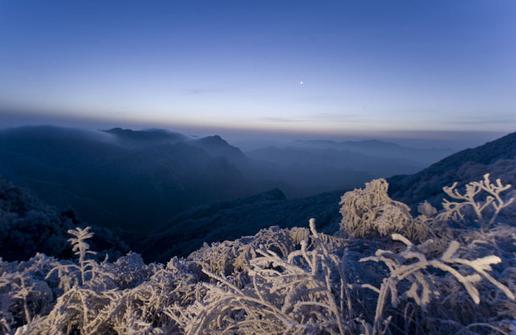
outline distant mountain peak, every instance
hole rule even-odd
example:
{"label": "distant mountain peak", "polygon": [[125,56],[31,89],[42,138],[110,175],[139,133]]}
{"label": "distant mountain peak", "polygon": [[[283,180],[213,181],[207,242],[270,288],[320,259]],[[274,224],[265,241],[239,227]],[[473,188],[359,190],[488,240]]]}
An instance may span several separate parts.
{"label": "distant mountain peak", "polygon": [[219,135],[213,135],[209,136],[203,137],[197,140],[198,142],[202,142],[206,144],[226,145],[231,145]]}
{"label": "distant mountain peak", "polygon": [[203,138],[192,140],[190,143],[195,146],[199,147],[207,151],[210,155],[214,156],[223,157],[234,163],[239,163],[246,159],[246,157],[242,151],[237,147],[230,144],[224,139],[218,135],[210,135],[212,136],[201,137]]}

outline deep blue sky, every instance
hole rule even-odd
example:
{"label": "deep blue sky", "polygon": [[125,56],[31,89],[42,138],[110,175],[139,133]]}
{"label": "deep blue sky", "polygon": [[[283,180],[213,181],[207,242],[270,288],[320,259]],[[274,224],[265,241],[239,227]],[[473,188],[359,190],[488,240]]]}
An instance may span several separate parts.
{"label": "deep blue sky", "polygon": [[13,116],[27,110],[32,114],[26,119],[63,118],[162,125],[250,128],[331,133],[419,130],[513,131],[516,127],[516,2],[491,0],[403,1],[283,1],[279,0],[239,1],[50,1],[0,0],[0,105]]}

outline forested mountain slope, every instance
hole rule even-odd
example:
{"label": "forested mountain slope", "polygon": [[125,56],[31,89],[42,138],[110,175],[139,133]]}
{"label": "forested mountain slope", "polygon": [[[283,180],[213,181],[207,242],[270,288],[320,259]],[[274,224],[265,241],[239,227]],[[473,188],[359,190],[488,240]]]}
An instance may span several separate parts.
{"label": "forested mountain slope", "polygon": [[[69,237],[67,231],[76,227],[81,224],[73,211],[58,212],[55,208],[47,205],[28,191],[18,187],[0,177],[0,257],[6,260],[23,260],[33,256],[37,251],[48,255],[67,258],[73,255],[65,246]],[[116,257],[128,251],[129,247],[116,236],[106,228],[95,226],[94,228],[97,232],[97,237],[93,242],[93,247],[102,253],[109,253],[112,257]]]}
{"label": "forested mountain slope", "polygon": [[516,185],[516,132],[505,136],[477,147],[461,151],[446,158],[413,175],[401,175],[388,178],[390,185],[390,195],[396,199],[414,205],[426,199],[435,205],[439,205],[443,196],[442,187],[456,182],[463,184],[470,180],[480,179],[483,174],[490,171],[492,178],[501,178],[512,185]]}
{"label": "forested mountain slope", "polygon": [[138,245],[145,259],[164,261],[174,255],[186,255],[206,243],[221,241],[228,239],[235,239],[241,236],[254,234],[261,229],[271,226],[278,226],[284,228],[294,227],[312,217],[317,218],[321,231],[328,232],[335,232],[338,228],[338,203],[343,191],[330,192],[310,197],[295,199],[287,199],[280,190],[276,189],[268,192],[237,200],[224,202],[198,208],[187,211],[170,220],[152,233]]}

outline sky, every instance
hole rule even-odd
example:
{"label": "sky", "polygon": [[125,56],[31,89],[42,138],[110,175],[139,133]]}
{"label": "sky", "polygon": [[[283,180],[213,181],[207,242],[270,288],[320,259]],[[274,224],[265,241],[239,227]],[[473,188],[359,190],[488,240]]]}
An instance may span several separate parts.
{"label": "sky", "polygon": [[312,132],[320,134],[383,133],[508,132],[516,130],[516,1],[490,0],[420,1],[416,0],[294,1],[273,0],[207,1],[76,1],[0,0],[0,123],[23,123],[56,122],[60,120],[173,127],[227,128],[242,131]]}

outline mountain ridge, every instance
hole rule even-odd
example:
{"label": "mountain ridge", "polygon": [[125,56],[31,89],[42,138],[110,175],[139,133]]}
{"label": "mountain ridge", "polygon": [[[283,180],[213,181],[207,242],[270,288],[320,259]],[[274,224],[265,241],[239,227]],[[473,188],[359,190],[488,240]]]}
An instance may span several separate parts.
{"label": "mountain ridge", "polygon": [[208,153],[206,148],[192,144],[191,140],[163,141],[163,137],[168,138],[169,133],[158,132],[157,141],[154,130],[150,132],[116,130],[132,137],[145,138],[143,145],[120,145],[115,135],[106,132],[44,126],[6,129],[0,131],[0,174],[16,183],[31,189],[48,203],[64,209],[74,208],[85,221],[106,226],[122,225],[126,228],[131,226],[136,227],[141,221],[158,222],[187,208],[223,199],[233,199],[263,191],[267,188],[249,180],[225,157],[216,152]]}
{"label": "mountain ridge", "polygon": [[430,164],[451,154],[453,151],[448,148],[419,148],[402,145],[397,143],[374,139],[368,140],[349,140],[345,141],[325,140],[307,140],[293,142],[298,145],[307,145],[322,148],[330,148],[349,151],[355,153],[360,153],[364,155],[369,155],[393,159],[400,158],[410,160],[414,163],[426,165]]}
{"label": "mountain ridge", "polygon": [[516,180],[516,131],[502,137],[479,146],[463,150],[449,156],[412,175],[399,175],[388,178],[390,184],[389,193],[393,198],[415,206],[419,201],[427,200],[434,204],[439,206],[443,195],[442,186],[450,185],[454,182],[465,183],[472,180],[480,180],[483,174],[490,172],[493,178],[502,178],[505,182],[514,184]]}

